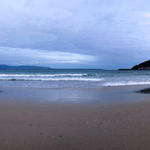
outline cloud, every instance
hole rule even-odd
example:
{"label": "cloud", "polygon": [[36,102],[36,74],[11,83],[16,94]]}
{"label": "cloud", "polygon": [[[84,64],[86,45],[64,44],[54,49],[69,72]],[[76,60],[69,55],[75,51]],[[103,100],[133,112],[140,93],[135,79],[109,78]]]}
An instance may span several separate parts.
{"label": "cloud", "polygon": [[26,65],[24,64],[33,65],[44,64],[48,65],[53,64],[81,64],[92,63],[96,61],[96,57],[91,55],[88,55],[84,54],[67,52],[53,51],[42,50],[34,49],[13,48],[7,47],[0,47],[0,63],[3,64],[20,65],[18,64]]}
{"label": "cloud", "polygon": [[[98,60],[97,67],[103,68],[114,68],[119,65],[121,67],[127,67],[130,65],[147,58],[147,54],[145,51],[150,49],[150,44],[149,11],[150,1],[148,0],[104,0],[30,0],[1,0],[0,11],[0,63],[24,64],[28,63],[33,64],[67,64],[75,67],[79,64],[87,64],[88,67],[90,62],[94,62],[96,55]],[[136,54],[142,54],[139,58]],[[19,49],[12,48],[10,47],[19,47]]]}

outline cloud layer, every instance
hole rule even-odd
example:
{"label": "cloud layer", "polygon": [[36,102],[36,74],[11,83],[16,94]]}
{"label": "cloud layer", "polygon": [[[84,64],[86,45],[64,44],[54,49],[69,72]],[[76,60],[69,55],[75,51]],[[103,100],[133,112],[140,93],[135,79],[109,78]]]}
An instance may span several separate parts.
{"label": "cloud layer", "polygon": [[[21,63],[27,63],[29,58],[23,56],[27,53],[28,57],[34,53],[38,48],[39,55],[36,55],[38,61],[32,61],[36,63],[40,61],[44,64],[55,65],[59,66],[63,63],[70,66],[75,67],[79,64],[89,67],[89,60],[93,62],[93,64],[98,64],[93,67],[102,68],[108,68],[129,67],[144,60],[149,59],[150,54],[149,49],[150,51],[150,12],[149,8],[150,2],[149,0],[121,0],[66,0],[13,0],[14,1],[6,0],[1,0],[0,11],[0,47],[3,47],[0,51],[0,60],[4,60],[4,47],[8,50],[11,55],[7,53],[5,56],[5,62],[14,64]],[[94,63],[93,60],[93,55],[97,57],[98,61]],[[60,58],[55,57],[59,52]],[[18,60],[18,56],[22,57],[21,61]],[[49,59],[45,54],[48,53]],[[15,50],[12,48],[19,48]],[[24,55],[20,55],[24,52]]]}
{"label": "cloud layer", "polygon": [[0,62],[1,64],[18,65],[18,64],[23,65],[40,65],[57,64],[84,64],[91,63],[96,61],[96,57],[90,55],[86,55],[82,54],[65,52],[53,51],[31,49],[15,48],[4,47],[0,47]]}

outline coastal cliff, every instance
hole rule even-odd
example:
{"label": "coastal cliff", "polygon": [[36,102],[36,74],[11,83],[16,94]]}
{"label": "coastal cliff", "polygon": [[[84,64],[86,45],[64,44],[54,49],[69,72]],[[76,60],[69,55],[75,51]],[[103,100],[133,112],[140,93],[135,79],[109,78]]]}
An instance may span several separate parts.
{"label": "coastal cliff", "polygon": [[150,70],[150,60],[143,62],[137,65],[136,65],[129,69],[123,69],[125,68],[121,69],[117,69],[119,70],[122,71],[126,71],[130,70],[128,71],[133,70]]}
{"label": "coastal cliff", "polygon": [[137,65],[132,67],[131,70],[150,70],[150,60],[149,60],[147,61],[146,61]]}

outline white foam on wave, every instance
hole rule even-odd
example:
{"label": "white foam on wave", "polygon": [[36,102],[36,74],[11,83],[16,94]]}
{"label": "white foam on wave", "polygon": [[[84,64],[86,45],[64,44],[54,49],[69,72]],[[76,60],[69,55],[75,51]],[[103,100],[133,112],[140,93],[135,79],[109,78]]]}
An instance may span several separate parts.
{"label": "white foam on wave", "polygon": [[71,73],[73,74],[69,74],[65,73],[67,74],[0,74],[0,77],[67,77],[65,76],[78,77],[86,76],[89,74],[77,74]]}
{"label": "white foam on wave", "polygon": [[25,78],[21,77],[23,78],[0,78],[1,81],[12,81],[14,80],[19,81],[87,81],[96,82],[104,80],[103,79],[89,78]]}
{"label": "white foam on wave", "polygon": [[60,73],[56,74],[0,74],[0,80],[3,81],[15,81],[13,80],[18,81],[87,81],[96,82],[101,81],[104,79],[102,78],[90,78],[85,76],[88,76],[88,74],[82,73],[82,74],[68,73],[58,74]]}
{"label": "white foam on wave", "polygon": [[103,84],[103,86],[121,86],[134,85],[149,85],[150,83],[150,81],[140,81],[142,82],[138,81],[140,82],[134,81],[129,81],[127,82],[124,81],[120,82],[108,82]]}

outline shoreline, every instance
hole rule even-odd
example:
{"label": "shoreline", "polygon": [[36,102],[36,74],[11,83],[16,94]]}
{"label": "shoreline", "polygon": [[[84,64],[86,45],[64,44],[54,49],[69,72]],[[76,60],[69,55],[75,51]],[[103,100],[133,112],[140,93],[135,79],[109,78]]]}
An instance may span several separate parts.
{"label": "shoreline", "polygon": [[90,104],[90,105],[94,104],[101,105],[118,104],[130,102],[146,101],[150,99],[150,94],[147,93],[147,94],[139,92],[149,88],[149,86],[147,85],[143,85],[139,86],[123,86],[113,87],[93,88],[27,88],[20,88],[16,87],[14,88],[10,87],[6,88],[1,87],[0,90],[0,101],[4,100],[7,101],[20,101],[47,103],[71,103],[76,104],[74,103],[85,104]]}
{"label": "shoreline", "polygon": [[[129,150],[148,149],[150,145],[149,141],[150,137],[150,98],[150,94],[144,94],[134,93],[133,91],[138,88],[143,88],[141,87],[126,87],[124,88],[119,88],[120,90],[114,88],[102,89],[83,90],[67,89],[60,90],[56,89],[51,90],[29,89],[2,89],[4,90],[0,95],[0,149],[5,150],[34,150],[32,149],[41,150],[67,150],[65,149],[74,150]],[[64,98],[68,97],[69,99],[65,101],[59,99],[60,97]],[[72,101],[72,96],[74,96],[76,101]],[[83,97],[88,98],[86,102]],[[56,100],[52,100],[52,98],[56,98]],[[90,101],[92,97],[94,101]]]}

